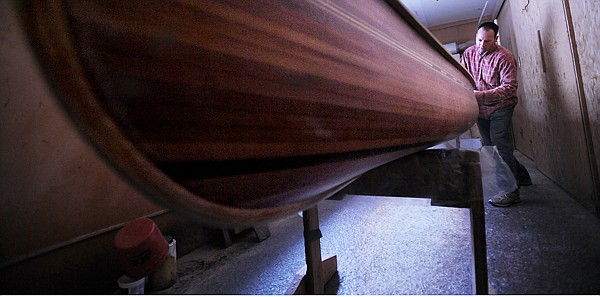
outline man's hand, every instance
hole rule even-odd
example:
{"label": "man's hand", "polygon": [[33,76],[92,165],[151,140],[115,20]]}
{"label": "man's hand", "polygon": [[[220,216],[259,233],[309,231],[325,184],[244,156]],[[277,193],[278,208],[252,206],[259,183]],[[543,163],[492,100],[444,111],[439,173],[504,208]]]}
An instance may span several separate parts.
{"label": "man's hand", "polygon": [[476,98],[478,101],[482,101],[484,97],[484,93],[483,92],[478,90],[474,90],[474,94]]}
{"label": "man's hand", "polygon": [[474,90],[474,94],[479,105],[482,106],[480,105],[485,105],[483,101],[483,92],[478,90]]}

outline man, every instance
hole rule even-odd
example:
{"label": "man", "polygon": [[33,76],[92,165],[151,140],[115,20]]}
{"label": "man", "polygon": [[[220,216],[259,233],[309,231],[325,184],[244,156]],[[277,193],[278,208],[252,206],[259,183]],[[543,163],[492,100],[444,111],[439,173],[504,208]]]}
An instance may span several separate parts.
{"label": "man", "polygon": [[[496,146],[500,155],[510,168],[520,186],[531,185],[531,180],[527,171],[515,158],[511,132],[511,124],[513,111],[518,101],[517,96],[517,69],[514,57],[511,52],[497,43],[498,26],[492,22],[486,22],[479,25],[476,35],[476,44],[466,49],[461,58],[461,62],[473,77],[476,83],[475,95],[479,108],[479,115],[477,123],[481,135],[482,145],[487,146]],[[488,201],[495,206],[506,207],[521,202],[519,188],[514,191],[493,197]]]}

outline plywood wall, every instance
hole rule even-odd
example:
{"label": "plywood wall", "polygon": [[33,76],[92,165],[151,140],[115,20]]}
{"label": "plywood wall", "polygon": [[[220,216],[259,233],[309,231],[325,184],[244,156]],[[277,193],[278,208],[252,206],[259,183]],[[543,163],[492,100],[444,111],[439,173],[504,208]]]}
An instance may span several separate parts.
{"label": "plywood wall", "polygon": [[[588,115],[589,126],[593,156],[596,174],[600,165],[600,42],[597,31],[600,26],[600,2],[596,0],[570,0],[568,2],[573,23],[574,38],[577,46],[578,61],[580,66],[581,76],[585,105]],[[600,187],[597,179],[596,192],[596,204],[600,214],[600,197],[598,197],[598,192]]]}
{"label": "plywood wall", "polygon": [[2,23],[0,50],[0,101],[0,195],[2,199],[0,233],[2,239],[0,263],[113,225],[117,222],[125,222],[135,217],[159,211],[161,208],[151,203],[114,173],[96,153],[88,142],[81,137],[75,127],[67,118],[46,82],[29,46],[20,25],[17,21],[15,9],[4,4],[0,10]]}
{"label": "plywood wall", "polygon": [[68,119],[48,85],[27,41],[22,27],[18,21],[14,1],[0,0],[0,222],[0,293],[32,294],[111,293],[111,285],[116,289],[116,277],[106,285],[106,277],[121,272],[112,254],[113,248],[112,241],[119,226],[135,218],[164,212],[164,208],[153,203],[111,169],[86,140],[81,137],[73,123]]}
{"label": "plywood wall", "polygon": [[[562,0],[531,1],[523,0],[509,0],[501,10],[499,18],[500,31],[505,30],[513,35],[509,39],[509,48],[514,52],[519,64],[519,87],[520,103],[515,112],[514,123],[517,149],[522,150],[532,157],[539,169],[571,194],[587,208],[595,213],[597,200],[591,169],[594,161],[589,159],[589,153],[583,123],[584,116],[578,96],[578,84],[571,49],[568,29]],[[580,44],[583,48],[589,45]]]}

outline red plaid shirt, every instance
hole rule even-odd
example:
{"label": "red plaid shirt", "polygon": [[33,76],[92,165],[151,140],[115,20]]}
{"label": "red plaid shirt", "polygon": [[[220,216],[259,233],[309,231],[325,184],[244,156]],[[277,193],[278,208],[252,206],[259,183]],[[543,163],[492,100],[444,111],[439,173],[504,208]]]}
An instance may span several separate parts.
{"label": "red plaid shirt", "polygon": [[482,95],[476,96],[479,107],[479,118],[489,119],[492,113],[497,110],[516,105],[518,101],[517,94],[517,69],[514,57],[510,51],[499,45],[497,45],[482,56],[474,45],[465,50],[461,58],[461,63],[473,77],[476,84],[477,90],[482,91]]}

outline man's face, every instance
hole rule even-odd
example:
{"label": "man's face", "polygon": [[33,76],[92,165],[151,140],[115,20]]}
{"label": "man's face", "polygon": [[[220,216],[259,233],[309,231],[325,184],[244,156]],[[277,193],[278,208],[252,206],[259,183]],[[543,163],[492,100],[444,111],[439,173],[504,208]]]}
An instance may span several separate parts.
{"label": "man's face", "polygon": [[488,51],[494,47],[496,42],[496,36],[494,36],[494,31],[492,30],[487,30],[487,32],[484,28],[480,28],[477,32],[476,37],[476,45],[478,50],[480,54],[482,54]]}

